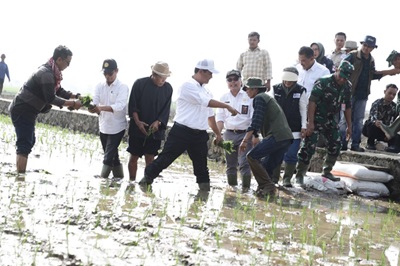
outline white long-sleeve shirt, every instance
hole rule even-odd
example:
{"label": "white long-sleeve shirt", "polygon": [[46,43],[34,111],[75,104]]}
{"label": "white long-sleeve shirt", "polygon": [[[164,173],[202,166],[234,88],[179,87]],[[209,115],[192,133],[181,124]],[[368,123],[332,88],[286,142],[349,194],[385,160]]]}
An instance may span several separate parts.
{"label": "white long-sleeve shirt", "polygon": [[110,106],[113,110],[113,112],[102,111],[99,115],[99,128],[101,133],[108,134],[114,134],[118,133],[127,128],[127,116],[126,118],[127,110],[127,106],[129,91],[129,87],[125,84],[124,84],[117,79],[109,86],[105,81],[100,83],[96,86],[94,95],[93,99],[93,103],[98,106]]}

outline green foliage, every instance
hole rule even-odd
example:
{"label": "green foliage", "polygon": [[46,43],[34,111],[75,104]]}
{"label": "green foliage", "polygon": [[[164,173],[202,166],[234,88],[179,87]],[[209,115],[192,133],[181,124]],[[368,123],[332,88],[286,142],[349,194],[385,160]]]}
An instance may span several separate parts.
{"label": "green foliage", "polygon": [[145,145],[146,141],[153,133],[153,128],[149,128],[147,132],[146,136],[143,143],[143,148]]}
{"label": "green foliage", "polygon": [[87,96],[83,96],[79,97],[79,99],[84,107],[91,109],[94,107],[95,107],[92,102],[92,99],[90,95],[85,95]]}
{"label": "green foliage", "polygon": [[226,153],[230,154],[236,150],[233,149],[234,145],[232,141],[228,140],[229,141],[222,141],[217,144],[217,146],[218,146],[224,149]]}

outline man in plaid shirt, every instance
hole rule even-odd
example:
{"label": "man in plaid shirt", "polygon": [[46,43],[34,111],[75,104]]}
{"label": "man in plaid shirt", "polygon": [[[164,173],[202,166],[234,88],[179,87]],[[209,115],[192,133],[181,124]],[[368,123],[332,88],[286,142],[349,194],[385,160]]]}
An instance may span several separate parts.
{"label": "man in plaid shirt", "polygon": [[265,82],[266,90],[269,91],[271,86],[270,82],[272,78],[272,66],[269,54],[267,50],[262,49],[257,45],[260,41],[260,35],[256,32],[251,32],[248,36],[249,49],[241,54],[237,62],[237,69],[242,72],[243,80],[246,80],[250,77],[259,77]]}

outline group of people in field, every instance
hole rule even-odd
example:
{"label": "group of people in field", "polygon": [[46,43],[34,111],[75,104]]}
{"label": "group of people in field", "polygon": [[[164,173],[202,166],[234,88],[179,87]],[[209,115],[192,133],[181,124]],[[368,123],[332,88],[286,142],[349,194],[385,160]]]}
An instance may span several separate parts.
{"label": "group of people in field", "polygon": [[[211,59],[200,60],[194,66],[194,74],[177,89],[176,112],[171,129],[165,139],[170,112],[173,89],[167,79],[171,74],[168,63],[160,61],[151,66],[151,75],[137,79],[131,89],[118,79],[118,65],[115,59],[105,59],[102,68],[105,80],[96,86],[89,112],[98,114],[99,120],[100,138],[104,153],[103,163],[100,176],[107,179],[112,172],[114,177],[124,178],[124,168],[119,158],[118,148],[127,129],[129,144],[127,150],[130,154],[128,169],[130,181],[136,181],[139,158],[144,157],[146,167],[139,183],[142,188],[149,188],[160,173],[185,151],[189,155],[200,191],[210,191],[210,179],[207,161],[209,135],[206,131],[211,128],[215,136],[214,143],[219,144],[223,141],[232,142],[234,152],[226,154],[226,175],[229,186],[237,186],[239,177],[244,189],[249,190],[253,176],[257,183],[256,193],[261,196],[273,196],[279,183],[286,187],[303,185],[305,175],[317,146],[326,148],[327,152],[321,175],[335,182],[341,179],[332,175],[331,171],[341,150],[347,150],[351,138],[351,151],[364,153],[364,148],[360,146],[362,133],[368,137],[367,149],[375,149],[376,141],[384,140],[389,143],[388,152],[400,152],[400,142],[397,135],[399,128],[399,108],[393,101],[398,91],[396,84],[389,84],[384,91],[384,97],[373,103],[370,116],[364,124],[364,114],[372,80],[400,73],[400,54],[393,50],[387,60],[391,69],[378,71],[371,53],[377,46],[375,37],[367,35],[358,48],[357,42],[346,40],[346,33],[338,32],[335,36],[335,50],[326,56],[323,44],[317,42],[299,48],[297,65],[284,67],[279,83],[272,85],[272,65],[268,51],[259,47],[260,35],[252,31],[248,36],[249,48],[239,56],[236,67],[226,73],[227,92],[217,101],[206,86],[214,74],[219,73]],[[81,96],[61,87],[62,73],[69,65],[73,54],[67,46],[58,46],[49,60],[37,69],[25,83],[10,105],[9,110],[17,137],[16,146],[16,165],[18,173],[25,173],[29,156],[35,143],[35,125],[38,114],[47,112],[54,106],[76,110],[82,107]],[[283,162],[284,170],[281,184],[280,177]],[[160,152],[162,140],[164,144]]]}

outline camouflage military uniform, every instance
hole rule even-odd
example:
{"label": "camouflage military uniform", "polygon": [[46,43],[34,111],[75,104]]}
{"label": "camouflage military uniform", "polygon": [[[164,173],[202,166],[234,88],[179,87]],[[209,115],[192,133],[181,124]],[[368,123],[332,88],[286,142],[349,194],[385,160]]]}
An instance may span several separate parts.
{"label": "camouflage military uniform", "polygon": [[381,120],[383,124],[388,125],[390,125],[398,115],[398,113],[396,109],[396,103],[392,102],[388,104],[385,104],[384,99],[384,97],[373,102],[371,106],[369,118],[368,117],[367,121],[372,121]]}
{"label": "camouflage military uniform", "polygon": [[397,112],[400,113],[400,91],[397,96]]}
{"label": "camouflage military uniform", "polygon": [[350,98],[351,96],[351,84],[348,80],[344,85],[341,86],[337,84],[333,75],[330,75],[319,79],[314,85],[309,101],[312,101],[316,103],[316,109],[314,119],[314,132],[303,140],[301,148],[298,154],[298,159],[308,165],[312,157],[315,152],[316,144],[320,133],[325,136],[327,143],[327,151],[328,155],[337,156],[339,155],[341,147],[340,135],[337,121],[335,117],[341,109],[348,108],[351,104]]}

